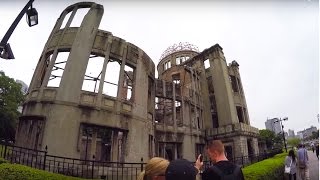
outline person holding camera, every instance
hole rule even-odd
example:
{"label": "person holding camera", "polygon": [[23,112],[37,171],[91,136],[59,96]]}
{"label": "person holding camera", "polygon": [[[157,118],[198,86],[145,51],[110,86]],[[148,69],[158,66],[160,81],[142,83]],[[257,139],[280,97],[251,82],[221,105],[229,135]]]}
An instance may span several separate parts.
{"label": "person holding camera", "polygon": [[213,163],[213,165],[209,168],[204,171],[202,175],[202,180],[213,180],[211,179],[218,180],[226,179],[235,180],[244,180],[244,177],[241,168],[237,165],[229,161],[228,160],[225,155],[225,151],[223,143],[219,140],[212,140],[208,142],[207,151],[207,153],[210,159]]}

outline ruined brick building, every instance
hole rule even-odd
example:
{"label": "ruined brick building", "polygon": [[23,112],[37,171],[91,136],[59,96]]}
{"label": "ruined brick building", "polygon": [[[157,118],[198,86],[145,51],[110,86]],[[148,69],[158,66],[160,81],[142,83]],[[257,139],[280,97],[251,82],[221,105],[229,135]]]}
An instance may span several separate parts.
{"label": "ruined brick building", "polygon": [[[154,61],[140,48],[114,35],[110,32],[98,29],[103,13],[103,6],[95,3],[83,2],[68,6],[59,17],[51,33],[40,57],[32,79],[16,132],[16,145],[42,150],[48,145],[48,153],[53,155],[84,159],[92,159],[94,154],[96,160],[106,161],[137,162],[142,158],[146,160],[154,156],[160,156],[173,159],[182,157],[193,161],[197,154],[204,152],[205,141],[209,139],[220,139],[225,143],[228,158],[258,153],[257,129],[251,126],[237,61],[232,61],[228,66],[221,47],[217,44],[201,52],[194,46],[182,43],[171,47],[166,50],[157,66],[158,78],[156,78]],[[88,9],[79,26],[73,26],[72,23],[79,10]]]}

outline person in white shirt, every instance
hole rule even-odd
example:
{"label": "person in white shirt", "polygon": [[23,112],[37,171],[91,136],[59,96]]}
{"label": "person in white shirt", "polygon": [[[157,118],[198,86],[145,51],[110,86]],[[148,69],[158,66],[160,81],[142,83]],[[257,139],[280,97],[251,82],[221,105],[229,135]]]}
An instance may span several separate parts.
{"label": "person in white shirt", "polygon": [[293,150],[290,150],[287,157],[286,157],[285,161],[285,165],[286,167],[290,167],[290,172],[288,174],[289,180],[296,180],[297,166],[297,158],[296,158]]}

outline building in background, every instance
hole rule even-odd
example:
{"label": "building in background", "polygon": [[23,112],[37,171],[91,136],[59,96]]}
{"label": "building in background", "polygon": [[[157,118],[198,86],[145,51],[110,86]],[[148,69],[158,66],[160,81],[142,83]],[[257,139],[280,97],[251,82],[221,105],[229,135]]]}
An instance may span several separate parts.
{"label": "building in background", "polygon": [[275,134],[279,134],[281,131],[282,133],[282,131],[279,119],[278,118],[275,118],[271,119],[267,119],[267,121],[265,123],[266,129],[267,129],[274,132]]}
{"label": "building in background", "polygon": [[302,139],[312,136],[312,132],[317,132],[318,130],[316,127],[312,126],[311,127],[304,130],[298,132],[297,134],[300,139]]}
{"label": "building in background", "polygon": [[[21,80],[18,80],[17,78],[16,83],[17,83],[21,84],[22,88],[21,86],[21,92],[24,94],[22,95],[26,95],[28,91],[28,85]],[[18,110],[21,114],[22,112],[22,110],[23,106],[21,105],[18,106]]]}
{"label": "building in background", "polygon": [[303,133],[303,131],[298,131],[296,137],[300,139],[303,139],[304,138]]}
{"label": "building in background", "polygon": [[285,139],[288,139],[289,137],[288,132],[284,132],[285,136]]}
{"label": "building in background", "polygon": [[24,95],[28,92],[28,85],[24,82],[22,80],[18,80],[17,78],[16,83],[22,84],[20,85],[22,86],[21,90]]}
{"label": "building in background", "polygon": [[290,138],[294,138],[295,137],[295,133],[294,130],[288,129],[288,135],[289,133],[288,137]]}
{"label": "building in background", "polygon": [[[103,6],[89,2],[82,2],[70,6],[63,11],[52,30],[36,68],[24,104],[22,115],[19,120],[16,136],[16,145],[30,148],[43,150],[48,146],[48,154],[88,160],[123,162],[139,162],[142,158],[146,161],[155,156],[164,157],[171,160],[181,158],[192,160],[200,153],[205,154],[205,144],[207,140],[219,139],[224,142],[228,158],[246,156],[258,153],[258,129],[251,126],[246,101],[239,70],[239,64],[234,60],[228,65],[221,46],[217,44],[210,47],[201,52],[193,45],[186,43],[171,46],[163,53],[157,66],[159,77],[155,78],[155,65],[153,60],[141,49],[133,44],[115,36],[110,32],[98,29],[103,13]],[[73,26],[73,22],[77,17],[78,9],[87,9],[88,13],[80,20],[81,24]]]}

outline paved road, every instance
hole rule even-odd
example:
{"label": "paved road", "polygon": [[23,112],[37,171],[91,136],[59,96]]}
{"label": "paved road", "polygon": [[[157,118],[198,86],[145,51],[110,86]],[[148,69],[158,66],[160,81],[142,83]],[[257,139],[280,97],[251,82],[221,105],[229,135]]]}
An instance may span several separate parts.
{"label": "paved road", "polygon": [[[313,153],[312,151],[308,151],[309,163],[309,168],[310,180],[319,180],[319,161],[316,156],[315,152]],[[301,180],[301,179],[299,175],[299,173],[297,173],[297,180]]]}

